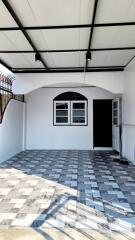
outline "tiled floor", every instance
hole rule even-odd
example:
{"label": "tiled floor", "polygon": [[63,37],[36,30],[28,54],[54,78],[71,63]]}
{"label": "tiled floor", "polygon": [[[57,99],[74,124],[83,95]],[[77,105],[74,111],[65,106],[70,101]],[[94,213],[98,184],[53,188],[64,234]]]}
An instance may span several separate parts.
{"label": "tiled floor", "polygon": [[109,152],[79,151],[75,150],[35,150],[33,151],[26,151],[21,153],[0,165],[0,223],[1,227],[30,227],[36,229],[48,229],[52,228],[59,229],[71,228],[82,232],[87,239],[99,239],[87,236],[89,230],[97,232],[108,239],[113,239],[114,234],[119,234],[119,239],[135,239],[135,165],[123,165],[112,161]]}

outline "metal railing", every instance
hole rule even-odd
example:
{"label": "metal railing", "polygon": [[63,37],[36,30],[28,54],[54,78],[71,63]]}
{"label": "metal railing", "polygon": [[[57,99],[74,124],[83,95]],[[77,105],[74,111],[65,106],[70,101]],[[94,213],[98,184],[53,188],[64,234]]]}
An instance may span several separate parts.
{"label": "metal railing", "polygon": [[14,95],[12,89],[12,85],[15,78],[13,77],[15,76],[9,73],[4,73],[0,71],[0,122],[1,124],[4,114],[4,113],[8,104],[11,99],[14,99],[18,101],[24,102],[24,95]]}
{"label": "metal railing", "polygon": [[5,76],[6,75],[0,74],[0,124],[2,121],[2,119],[7,105],[10,100],[11,99],[13,98],[12,87],[12,80]]}

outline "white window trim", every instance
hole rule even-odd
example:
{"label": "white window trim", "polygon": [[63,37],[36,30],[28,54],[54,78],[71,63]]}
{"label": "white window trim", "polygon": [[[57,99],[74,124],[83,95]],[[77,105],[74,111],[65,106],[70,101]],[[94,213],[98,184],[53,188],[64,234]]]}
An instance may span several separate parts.
{"label": "white window trim", "polygon": [[[71,125],[77,125],[81,126],[82,124],[82,126],[87,125],[87,101],[85,100],[78,100],[80,101],[74,100],[76,101],[71,101]],[[85,108],[83,109],[85,112],[85,116],[84,114],[85,120],[85,122],[83,123],[74,123],[73,120],[73,109],[74,111],[73,106],[74,103],[78,103],[79,102],[80,103],[84,103],[85,104]]]}
{"label": "white window trim", "polygon": [[[70,101],[54,101],[54,125],[55,125],[62,126],[60,125],[66,126],[70,125]],[[68,122],[66,123],[57,123],[56,120],[56,112],[58,109],[56,111],[56,104],[58,103],[67,103],[68,105],[68,110],[67,108],[68,112]],[[61,108],[60,110],[62,110]]]}

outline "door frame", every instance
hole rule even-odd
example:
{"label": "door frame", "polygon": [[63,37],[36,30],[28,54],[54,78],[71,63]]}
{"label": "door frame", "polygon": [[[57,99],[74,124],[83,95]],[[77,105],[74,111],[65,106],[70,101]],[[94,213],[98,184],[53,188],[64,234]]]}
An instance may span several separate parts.
{"label": "door frame", "polygon": [[[122,135],[121,137],[122,132],[120,135],[120,128],[122,124],[122,99],[121,97],[117,97],[113,99],[112,104],[112,125],[113,131],[112,129],[113,133],[113,144],[112,146],[114,151],[118,152],[119,154],[122,150]],[[114,102],[117,102],[117,117],[114,116]],[[114,123],[114,118],[118,119],[117,120],[117,123]]]}

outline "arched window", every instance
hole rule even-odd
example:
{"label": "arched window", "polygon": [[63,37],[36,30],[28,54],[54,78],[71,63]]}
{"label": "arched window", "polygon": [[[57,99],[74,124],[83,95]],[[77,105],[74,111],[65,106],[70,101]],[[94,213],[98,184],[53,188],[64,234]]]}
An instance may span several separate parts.
{"label": "arched window", "polygon": [[86,97],[79,93],[75,92],[65,92],[55,97],[53,101],[54,101],[54,125],[70,125],[74,126],[83,125],[87,125],[88,121],[87,116],[87,108],[88,102]]}

